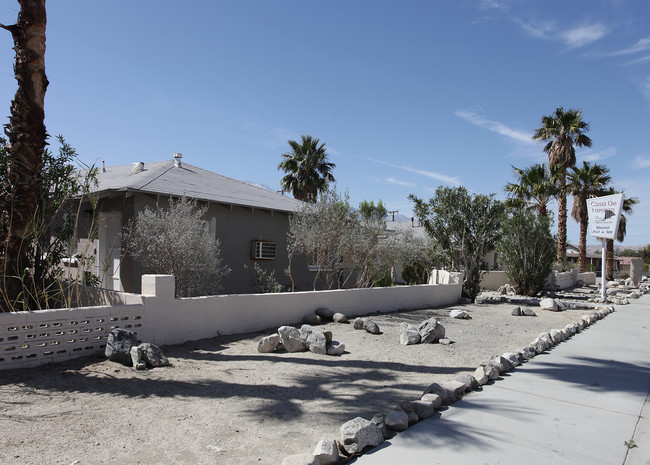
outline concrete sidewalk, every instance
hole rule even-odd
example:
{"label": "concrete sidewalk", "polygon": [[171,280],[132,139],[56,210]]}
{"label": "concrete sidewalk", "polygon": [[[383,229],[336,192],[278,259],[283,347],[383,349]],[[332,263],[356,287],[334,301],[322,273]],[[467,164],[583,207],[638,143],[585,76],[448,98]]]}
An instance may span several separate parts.
{"label": "concrete sidewalk", "polygon": [[[448,408],[421,422],[352,462],[357,465],[397,465],[556,464],[650,465],[650,407],[648,400],[650,385],[650,295],[645,295],[628,305],[616,306],[616,311],[568,340],[559,344],[479,391],[468,395]],[[636,444],[636,448],[627,448],[626,441]]]}

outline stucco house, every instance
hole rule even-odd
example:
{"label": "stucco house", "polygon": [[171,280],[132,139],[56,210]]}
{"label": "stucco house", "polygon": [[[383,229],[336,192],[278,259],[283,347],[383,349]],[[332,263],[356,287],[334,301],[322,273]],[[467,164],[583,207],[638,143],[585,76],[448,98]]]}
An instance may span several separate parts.
{"label": "stucco house", "polygon": [[[174,160],[99,168],[97,175],[98,183],[95,192],[98,200],[94,211],[89,203],[81,206],[79,218],[81,232],[71,252],[87,251],[96,258],[91,270],[98,275],[104,288],[140,293],[141,277],[144,271],[139,263],[130,258],[121,239],[121,231],[137,214],[146,208],[167,207],[170,198],[185,196],[209,207],[203,218],[205,228],[219,239],[224,263],[232,270],[222,281],[223,293],[233,294],[257,292],[251,281],[253,264],[257,262],[267,272],[275,271],[275,276],[281,284],[290,286],[284,271],[288,267],[287,246],[288,217],[291,213],[300,207],[301,201],[182,162],[180,154],[174,154]],[[307,259],[294,260],[294,278],[297,290],[309,290],[313,279],[313,272],[309,270]],[[96,218],[96,234],[86,234],[92,217]]]}

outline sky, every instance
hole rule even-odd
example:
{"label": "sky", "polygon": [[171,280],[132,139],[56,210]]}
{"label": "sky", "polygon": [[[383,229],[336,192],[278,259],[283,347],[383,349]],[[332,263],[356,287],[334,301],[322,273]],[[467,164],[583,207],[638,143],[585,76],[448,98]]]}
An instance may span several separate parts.
{"label": "sky", "polygon": [[[276,167],[289,147],[286,141],[307,133],[325,142],[339,192],[347,191],[353,206],[364,200],[382,200],[388,209],[410,218],[413,213],[409,193],[428,200],[438,186],[466,186],[471,192],[504,198],[503,185],[514,180],[512,166],[522,168],[548,160],[545,152],[531,138],[543,115],[551,115],[557,107],[581,110],[591,129],[592,149],[577,149],[578,161],[598,162],[609,167],[616,187],[641,201],[628,219],[625,246],[650,244],[650,148],[647,137],[650,123],[650,2],[633,0],[513,1],[490,0],[426,1],[336,0],[130,1],[48,0],[46,71],[50,83],[46,96],[46,126],[51,137],[61,134],[78,152],[81,163],[111,166],[171,159],[174,152],[183,152],[183,161],[236,179],[259,182],[279,191],[282,174]],[[13,76],[14,46],[9,33],[0,29],[0,107],[6,124],[17,84]],[[0,7],[0,24],[14,24],[19,10],[18,3],[7,0]],[[578,224],[568,219],[568,242],[578,243]]]}

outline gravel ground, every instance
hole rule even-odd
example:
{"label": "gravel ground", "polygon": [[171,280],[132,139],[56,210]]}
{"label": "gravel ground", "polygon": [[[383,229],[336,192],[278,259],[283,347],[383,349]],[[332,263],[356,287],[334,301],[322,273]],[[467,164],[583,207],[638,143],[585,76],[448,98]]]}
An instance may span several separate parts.
{"label": "gravel ground", "polygon": [[[538,317],[512,317],[512,304],[459,306],[403,312],[372,316],[383,332],[379,336],[353,329],[351,324],[326,324],[318,328],[332,330],[335,339],[346,344],[346,354],[336,357],[304,353],[258,354],[255,343],[269,332],[219,337],[162,348],[174,366],[139,372],[98,357],[28,369],[0,372],[0,464],[193,464],[279,464],[288,454],[311,453],[321,436],[336,437],[341,424],[359,415],[370,420],[375,413],[386,413],[401,400],[416,400],[430,383],[452,379],[462,372],[470,373],[490,356],[518,350],[532,341],[538,334],[579,320],[585,310],[549,312],[535,308]],[[399,345],[400,322],[416,324],[431,317],[439,318],[453,344]],[[456,320],[448,317],[451,308],[469,311],[470,320]]]}

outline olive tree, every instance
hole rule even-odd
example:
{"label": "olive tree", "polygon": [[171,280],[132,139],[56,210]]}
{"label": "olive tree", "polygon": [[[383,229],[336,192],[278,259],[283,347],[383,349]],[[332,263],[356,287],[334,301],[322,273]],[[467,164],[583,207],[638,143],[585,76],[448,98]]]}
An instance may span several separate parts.
{"label": "olive tree", "polygon": [[487,252],[494,250],[500,235],[500,225],[504,210],[503,204],[494,199],[494,195],[470,194],[465,187],[450,188],[439,186],[435,192],[435,196],[427,202],[412,195],[408,196],[414,203],[414,212],[430,237],[442,266],[452,271],[464,271],[463,295],[473,300],[480,293],[481,266]]}
{"label": "olive tree", "polygon": [[220,281],[230,270],[222,261],[219,241],[214,235],[204,228],[203,216],[207,210],[207,206],[201,207],[194,201],[184,197],[178,200],[170,199],[169,208],[158,207],[154,209],[147,207],[144,211],[140,212],[123,235],[128,251],[135,259],[140,261],[143,267],[147,272],[159,274],[172,274],[175,278],[175,295],[181,297],[216,294],[220,287]]}

